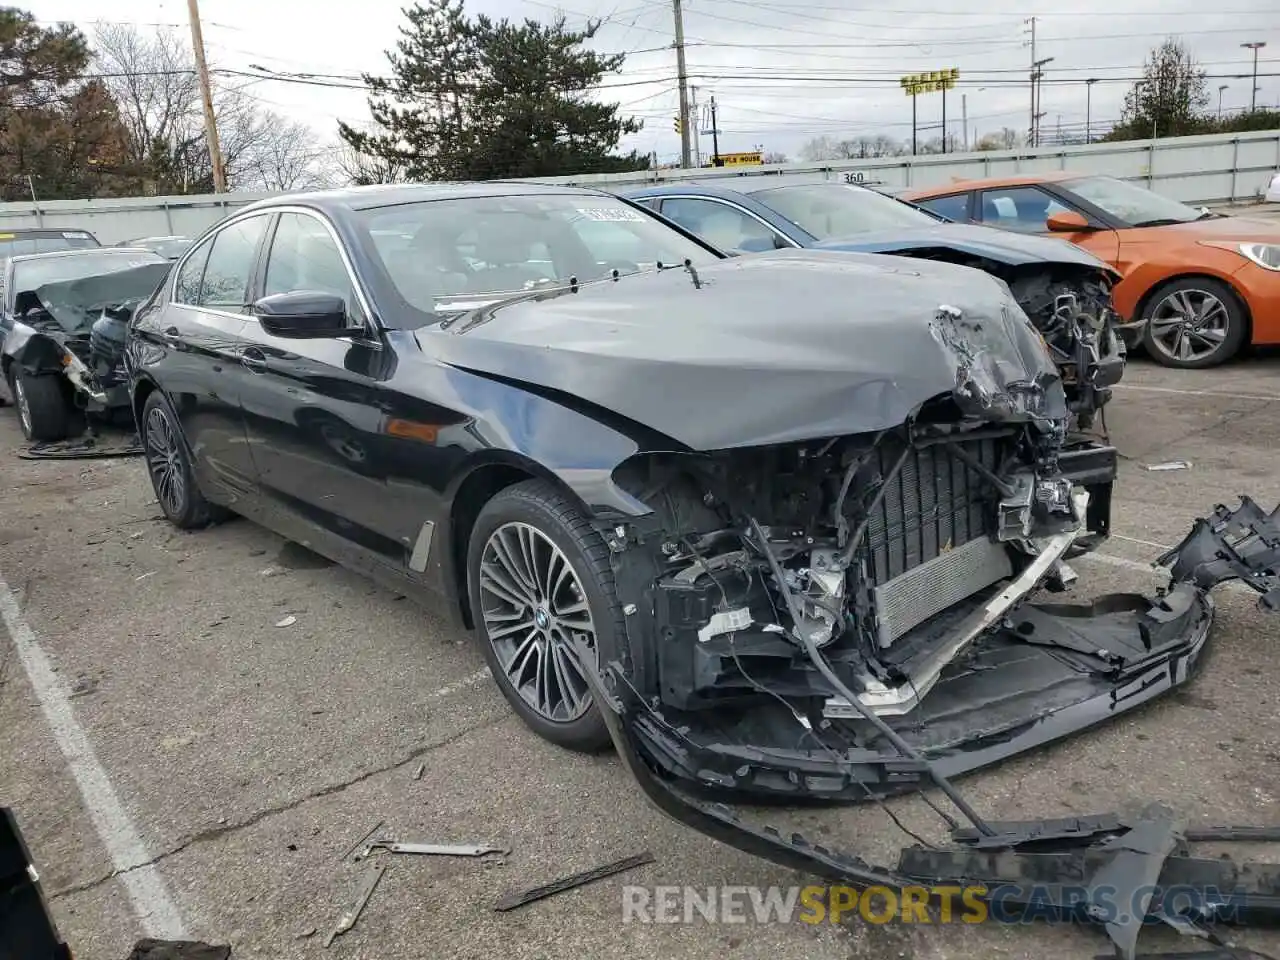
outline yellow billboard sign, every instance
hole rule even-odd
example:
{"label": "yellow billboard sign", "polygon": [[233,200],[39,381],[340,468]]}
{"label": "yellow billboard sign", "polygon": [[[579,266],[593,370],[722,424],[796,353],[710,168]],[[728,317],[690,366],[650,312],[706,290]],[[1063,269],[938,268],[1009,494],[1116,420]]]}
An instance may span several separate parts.
{"label": "yellow billboard sign", "polygon": [[953,89],[960,76],[958,68],[951,68],[908,75],[900,78],[900,85],[906,95],[911,96],[923,93],[938,92]]}
{"label": "yellow billboard sign", "polygon": [[722,153],[717,156],[722,166],[759,165],[763,163],[763,155],[761,151],[747,151],[749,152],[727,153]]}

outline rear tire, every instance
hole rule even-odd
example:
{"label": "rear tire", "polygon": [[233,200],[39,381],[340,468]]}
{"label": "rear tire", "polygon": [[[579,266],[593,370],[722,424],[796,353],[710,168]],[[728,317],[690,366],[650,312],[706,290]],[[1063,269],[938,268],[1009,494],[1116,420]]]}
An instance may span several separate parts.
{"label": "rear tire", "polygon": [[1143,311],[1146,324],[1143,340],[1144,349],[1152,359],[1165,366],[1183,369],[1200,369],[1220,365],[1235,356],[1245,344],[1248,325],[1245,308],[1233,290],[1227,284],[1208,278],[1188,277],[1162,285],[1149,297]]}
{"label": "rear tire", "polygon": [[25,437],[31,442],[50,442],[62,440],[68,436],[72,412],[62,385],[61,378],[56,375],[32,375],[24,370],[10,368],[10,389],[18,414],[20,425]]}
{"label": "rear tire", "polygon": [[594,649],[597,663],[624,658],[625,628],[607,546],[575,503],[548,482],[533,479],[502,490],[483,507],[472,530],[467,557],[468,588],[478,644],[502,693],[527,726],[546,740],[577,752],[597,752],[611,743],[608,730],[578,668],[574,638],[585,638]]}
{"label": "rear tire", "polygon": [[155,390],[146,398],[140,419],[139,433],[149,474],[157,501],[168,520],[179,529],[193,529],[206,527],[230,516],[229,511],[206,500],[196,482],[190,450],[179,425],[178,417],[160,391]]}

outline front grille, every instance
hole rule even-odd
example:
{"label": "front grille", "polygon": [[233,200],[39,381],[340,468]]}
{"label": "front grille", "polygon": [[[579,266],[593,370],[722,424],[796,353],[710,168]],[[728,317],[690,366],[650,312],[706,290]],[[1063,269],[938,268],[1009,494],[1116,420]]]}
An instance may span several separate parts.
{"label": "front grille", "polygon": [[[870,518],[862,554],[874,586],[872,596],[877,608],[879,642],[886,646],[920,622],[1011,573],[1005,548],[991,541],[995,493],[987,482],[939,444],[913,450]],[[961,445],[985,466],[997,470],[1005,443],[1000,437],[965,441]],[[902,440],[881,443],[878,454],[880,477],[887,476],[903,451]]]}

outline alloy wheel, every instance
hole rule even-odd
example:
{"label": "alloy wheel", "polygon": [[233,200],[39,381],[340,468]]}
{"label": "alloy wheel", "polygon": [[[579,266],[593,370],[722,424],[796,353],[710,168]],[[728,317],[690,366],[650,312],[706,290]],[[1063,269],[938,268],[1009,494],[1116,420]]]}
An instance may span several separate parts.
{"label": "alloy wheel", "polygon": [[1231,318],[1227,306],[1215,295],[1207,291],[1192,288],[1171,293],[1160,301],[1152,312],[1149,322],[1151,343],[1169,358],[1182,361],[1193,361],[1203,359],[1218,350],[1226,338]]}
{"label": "alloy wheel", "polygon": [[530,524],[512,521],[499,527],[488,538],[481,556],[479,582],[484,630],[510,686],[541,718],[558,723],[569,723],[585,715],[592,705],[589,690],[574,644],[581,641],[596,651],[596,634],[584,589],[564,553],[545,534]]}
{"label": "alloy wheel", "polygon": [[165,410],[157,406],[149,410],[146,421],[145,442],[148,467],[151,474],[154,488],[157,497],[170,515],[177,515],[183,512],[186,498],[186,483],[179,438],[170,417]]}

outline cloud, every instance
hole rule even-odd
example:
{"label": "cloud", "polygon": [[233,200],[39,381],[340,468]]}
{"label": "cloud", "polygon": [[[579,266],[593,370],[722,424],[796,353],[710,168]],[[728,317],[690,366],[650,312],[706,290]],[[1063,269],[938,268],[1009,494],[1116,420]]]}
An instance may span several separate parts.
{"label": "cloud", "polygon": [[[1230,10],[1210,10],[1189,0],[1050,1],[1052,7],[998,0],[1001,6],[956,7],[955,0],[893,0],[873,6],[864,0],[684,0],[684,18],[689,82],[702,106],[716,99],[723,152],[761,147],[795,156],[804,141],[819,134],[840,138],[879,133],[910,138],[912,104],[897,85],[902,74],[957,66],[961,82],[947,97],[948,130],[959,137],[963,104],[971,137],[1007,126],[1025,131],[1030,121],[1028,16],[1036,15],[1036,58],[1049,58],[1042,95],[1042,130],[1079,129],[1086,119],[1086,79],[1095,77],[1089,113],[1096,123],[1117,120],[1125,94],[1151,48],[1170,35],[1182,37],[1208,73],[1216,107],[1217,86],[1227,84],[1222,100],[1227,109],[1248,106],[1252,55],[1239,44],[1262,39],[1272,45],[1260,52],[1259,75],[1280,73],[1280,23],[1271,0],[1221,0]],[[385,50],[395,45],[402,4],[360,4],[357,16],[346,0],[200,0],[206,45],[215,65],[250,72],[251,63],[276,71],[351,75],[386,72]],[[562,9],[573,26],[591,17],[605,21],[593,45],[604,52],[628,52],[626,68],[598,95],[645,121],[645,129],[622,146],[657,153],[663,161],[678,158],[679,138],[672,128],[678,105],[672,5],[664,0],[474,0],[470,12],[547,21]],[[359,125],[369,118],[363,92],[239,77],[235,81],[272,108],[332,136],[339,118]],[[187,25],[183,0],[162,0],[139,15],[137,6],[93,0],[42,0],[37,15],[45,20],[70,19],[89,28],[95,18]],[[940,133],[941,95],[930,93],[916,102],[922,137]],[[1280,98],[1280,77],[1259,76],[1259,104],[1275,105]]]}

